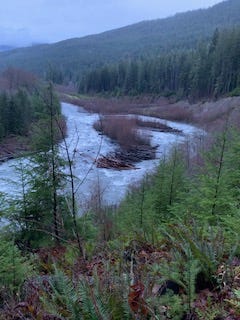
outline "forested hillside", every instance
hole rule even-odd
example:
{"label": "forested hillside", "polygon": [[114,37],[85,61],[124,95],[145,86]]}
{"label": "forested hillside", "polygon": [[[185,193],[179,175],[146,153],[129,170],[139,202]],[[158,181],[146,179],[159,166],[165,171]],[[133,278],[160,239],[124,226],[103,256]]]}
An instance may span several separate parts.
{"label": "forested hillside", "polygon": [[[40,129],[45,130],[49,127],[49,122],[52,114],[56,114],[60,116],[60,105],[54,94],[51,85],[47,86],[39,81],[31,74],[19,69],[11,69],[6,70],[0,77],[0,160],[2,161],[17,156],[22,152],[28,150],[39,149],[38,144],[34,139],[37,137]],[[57,127],[55,123],[53,127]],[[56,136],[55,143],[57,139],[57,134]]]}
{"label": "forested hillside", "polygon": [[207,43],[201,42],[195,50],[177,52],[175,51],[152,58],[130,59],[121,62],[117,64],[107,65],[87,73],[80,82],[80,92],[87,93],[106,93],[118,95],[125,95],[150,94],[170,96],[173,95],[179,98],[189,97],[190,98],[215,97],[228,93],[236,94],[240,92],[240,28],[234,28],[236,29],[220,32],[216,29],[211,40]]}
{"label": "forested hillside", "polygon": [[205,40],[209,40],[216,28],[223,29],[239,25],[240,2],[237,0],[227,0],[208,9],[199,10],[178,14],[172,17],[151,21],[146,21],[122,28],[82,38],[72,39],[49,45],[43,45],[20,49],[13,50],[9,52],[4,52],[0,54],[0,70],[12,65],[17,66],[39,74],[58,83],[81,77],[82,72],[100,65],[106,63],[119,61],[119,59],[145,56],[169,52],[171,50],[181,50],[194,48],[201,39]]}

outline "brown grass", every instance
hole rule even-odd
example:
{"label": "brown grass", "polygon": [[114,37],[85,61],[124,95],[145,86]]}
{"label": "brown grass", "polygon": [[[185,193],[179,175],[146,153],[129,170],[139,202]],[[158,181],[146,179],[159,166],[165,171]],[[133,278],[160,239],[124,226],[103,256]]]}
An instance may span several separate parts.
{"label": "brown grass", "polygon": [[160,122],[154,121],[147,121],[143,120],[138,117],[136,117],[136,123],[138,127],[141,127],[153,129],[163,132],[171,132],[178,133],[181,131],[177,129],[175,129],[171,128],[173,127],[168,126],[165,124]]}
{"label": "brown grass", "polygon": [[106,135],[110,138],[118,142],[121,147],[125,149],[130,149],[135,146],[144,145],[150,145],[150,141],[147,137],[140,135],[137,131],[137,122],[136,118],[128,118],[125,116],[111,116],[107,116],[101,117],[101,119],[94,123],[94,127],[97,131],[101,132]]}
{"label": "brown grass", "polygon": [[146,96],[147,97],[132,98],[128,97],[114,98],[90,97],[80,97],[67,95],[63,96],[63,94],[61,97],[64,101],[78,105],[85,108],[90,112],[105,114],[137,114],[157,117],[169,120],[191,122],[192,118],[192,112],[188,103],[184,102],[178,104],[174,104],[165,98],[154,99],[154,98]]}
{"label": "brown grass", "polygon": [[29,145],[29,139],[26,137],[21,137],[13,135],[12,135],[3,139],[0,144],[0,163],[19,156],[23,153],[30,150]]}
{"label": "brown grass", "polygon": [[187,101],[172,101],[166,98],[155,98],[150,96],[113,98],[93,97],[82,97],[72,96],[68,95],[68,96],[63,97],[64,101],[76,104],[83,107],[89,111],[104,114],[136,114],[156,117],[173,121],[177,121],[195,124],[210,132],[213,131],[221,131],[226,122],[226,119],[229,118],[231,123],[239,126],[240,122],[240,97],[229,97],[220,99],[216,101],[209,101],[199,102],[192,104]]}
{"label": "brown grass", "polygon": [[[139,108],[140,104],[136,103],[131,99],[127,97],[117,98],[113,98],[91,97],[82,97],[67,95],[61,95],[61,99],[66,102],[72,103],[82,107],[91,112],[103,114],[120,114],[124,113],[127,114],[132,113]],[[144,107],[145,107],[149,104],[145,104]]]}
{"label": "brown grass", "polygon": [[32,92],[36,89],[38,82],[38,80],[34,74],[18,68],[9,67],[0,74],[0,90],[13,92],[18,90],[19,88],[23,87],[27,89],[28,91]]}
{"label": "brown grass", "polygon": [[217,132],[222,131],[226,124],[238,127],[239,129],[240,121],[240,97],[224,98],[220,100],[216,101],[209,101],[201,104],[195,105],[196,111],[194,117],[194,122],[205,128],[209,132]]}

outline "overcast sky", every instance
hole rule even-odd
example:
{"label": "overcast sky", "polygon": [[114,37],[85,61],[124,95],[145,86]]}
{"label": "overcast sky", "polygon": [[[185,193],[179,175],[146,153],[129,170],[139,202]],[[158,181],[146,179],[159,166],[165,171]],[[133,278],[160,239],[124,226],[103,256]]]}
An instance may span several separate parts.
{"label": "overcast sky", "polygon": [[80,37],[86,35],[97,33],[135,23],[140,21],[166,17],[179,12],[201,8],[206,8],[222,1],[220,0],[2,0],[0,12],[0,44],[17,45],[28,45],[32,43],[54,42],[74,37]]}

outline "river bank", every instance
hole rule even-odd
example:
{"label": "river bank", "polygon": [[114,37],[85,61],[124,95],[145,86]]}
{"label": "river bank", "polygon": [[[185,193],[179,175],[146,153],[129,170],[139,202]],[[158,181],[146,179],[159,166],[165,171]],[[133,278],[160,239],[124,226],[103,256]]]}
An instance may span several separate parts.
{"label": "river bank", "polygon": [[[155,147],[156,158],[151,160],[146,160],[138,162],[135,168],[127,170],[118,170],[102,168],[97,168],[97,159],[104,157],[111,153],[116,151],[118,146],[105,136],[98,133],[93,127],[93,123],[99,119],[99,115],[94,113],[90,113],[78,106],[66,103],[62,103],[62,113],[66,119],[67,133],[65,141],[66,145],[62,142],[58,145],[61,157],[66,158],[66,146],[67,146],[73,165],[73,172],[75,179],[76,191],[76,201],[81,212],[85,212],[97,201],[101,198],[101,203],[107,205],[116,205],[124,198],[129,187],[139,183],[147,173],[154,172],[161,158],[167,155],[175,144],[182,143],[197,134],[201,134],[201,130],[190,125],[171,122],[167,121],[166,124],[183,132],[182,134],[178,134],[153,130],[148,131],[147,135],[151,140],[151,145]],[[0,192],[16,197],[21,191],[21,187],[19,176],[15,168],[20,165],[17,159],[0,165],[0,177],[3,182],[0,186]],[[66,184],[64,193],[68,193],[68,185]],[[154,120],[148,117],[144,120]],[[66,174],[69,174],[67,167]]]}
{"label": "river bank", "polygon": [[127,96],[123,97],[113,97],[105,98],[101,96],[78,96],[77,93],[71,92],[64,94],[64,90],[60,95],[62,100],[63,101],[84,107],[88,111],[105,115],[118,114],[135,114],[142,115],[174,121],[188,123],[203,129],[211,133],[212,132],[221,131],[225,125],[227,120],[234,125],[239,126],[240,120],[240,96],[230,97],[222,97],[217,100],[203,99],[199,101],[191,102],[187,100],[182,100],[176,101],[171,98],[161,97],[147,96],[131,97]]}
{"label": "river bank", "polygon": [[[163,97],[144,96],[140,97],[125,97],[115,98],[91,97],[77,96],[76,92],[71,91],[66,94],[60,93],[59,95],[63,101],[72,103],[85,108],[89,112],[107,115],[129,114],[133,113],[139,115],[150,116],[175,121],[190,123],[204,129],[205,131],[212,132],[220,131],[225,124],[230,114],[230,120],[232,124],[239,126],[240,120],[240,112],[239,108],[240,102],[240,97],[227,97],[214,101],[201,101],[193,103],[186,101],[176,101]],[[26,154],[31,151],[30,144],[30,140],[28,137],[14,136],[9,136],[1,141],[0,146],[0,163],[19,157]],[[167,128],[166,132],[172,130]],[[151,130],[153,129],[151,124]]]}
{"label": "river bank", "polygon": [[[39,152],[34,149],[32,141],[32,132],[29,132],[27,136],[11,135],[8,136],[2,139],[0,143],[0,163],[6,162],[6,161],[14,159],[21,157],[25,157],[30,154],[34,154],[32,153]],[[62,116],[59,120],[58,118],[57,124],[55,124],[57,132],[56,141],[56,143],[60,143],[58,142],[62,140],[62,135],[66,135],[66,125],[65,121],[63,117]]]}
{"label": "river bank", "polygon": [[25,137],[17,136],[13,136],[13,135],[3,139],[0,144],[0,163],[16,158],[17,158],[29,152],[30,150],[30,145],[29,138]]}

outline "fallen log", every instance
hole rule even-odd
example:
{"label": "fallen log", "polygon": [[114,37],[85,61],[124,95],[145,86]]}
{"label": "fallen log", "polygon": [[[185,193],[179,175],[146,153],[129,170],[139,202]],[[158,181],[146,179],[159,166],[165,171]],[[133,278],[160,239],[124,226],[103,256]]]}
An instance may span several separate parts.
{"label": "fallen log", "polygon": [[133,163],[136,163],[145,160],[155,159],[155,153],[157,146],[151,147],[153,146],[149,146],[143,145],[141,146],[132,146],[131,148],[125,149],[121,149],[113,153],[110,153],[106,156],[102,156],[96,160],[96,166],[99,168],[104,168],[120,170],[136,169]]}
{"label": "fallen log", "polygon": [[96,164],[98,168],[108,168],[119,170],[127,170],[136,168],[133,165],[123,161],[116,158],[110,157],[106,157],[102,156],[102,157],[97,159]]}

